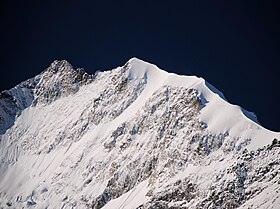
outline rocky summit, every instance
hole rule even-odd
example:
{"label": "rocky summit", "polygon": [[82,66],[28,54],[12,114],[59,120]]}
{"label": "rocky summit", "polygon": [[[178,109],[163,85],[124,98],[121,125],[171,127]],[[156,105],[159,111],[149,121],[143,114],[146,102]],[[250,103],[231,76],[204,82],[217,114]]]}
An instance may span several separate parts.
{"label": "rocky summit", "polygon": [[278,209],[280,204],[280,133],[270,131],[262,127],[254,114],[228,102],[220,91],[203,79],[195,76],[182,76],[166,72],[151,64],[133,57],[124,66],[90,75],[80,68],[75,69],[66,61],[55,61],[42,73],[0,94],[0,208],[38,208],[51,209],[56,208],[65,209],[69,208],[116,209],[188,209],[203,208],[216,209],[251,208],[265,208]]}

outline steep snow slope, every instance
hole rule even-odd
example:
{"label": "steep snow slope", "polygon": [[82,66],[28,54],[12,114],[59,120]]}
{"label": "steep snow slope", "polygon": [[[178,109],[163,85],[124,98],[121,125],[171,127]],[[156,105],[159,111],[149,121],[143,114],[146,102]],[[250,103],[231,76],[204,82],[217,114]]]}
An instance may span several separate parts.
{"label": "steep snow slope", "polygon": [[229,104],[220,92],[201,78],[171,74],[161,70],[149,63],[133,58],[122,67],[99,73],[93,76],[87,74],[81,69],[74,70],[67,61],[56,61],[39,75],[7,91],[2,92],[0,96],[0,205],[5,208],[122,208],[212,208],[276,208],[280,204],[279,195],[279,144],[280,134],[265,129],[258,124],[254,114],[249,113],[237,106]]}

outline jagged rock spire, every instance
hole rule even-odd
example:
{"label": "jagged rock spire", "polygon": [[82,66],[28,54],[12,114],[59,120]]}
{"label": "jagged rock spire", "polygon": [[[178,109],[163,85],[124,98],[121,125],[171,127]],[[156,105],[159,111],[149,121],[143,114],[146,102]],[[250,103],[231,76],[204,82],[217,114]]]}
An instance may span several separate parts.
{"label": "jagged rock spire", "polygon": [[58,98],[62,96],[66,96],[79,90],[80,86],[90,83],[93,79],[93,76],[88,74],[81,67],[75,70],[71,64],[65,60],[60,61],[56,60],[41,74],[41,78],[35,89],[35,99],[34,104],[41,103],[50,103]]}

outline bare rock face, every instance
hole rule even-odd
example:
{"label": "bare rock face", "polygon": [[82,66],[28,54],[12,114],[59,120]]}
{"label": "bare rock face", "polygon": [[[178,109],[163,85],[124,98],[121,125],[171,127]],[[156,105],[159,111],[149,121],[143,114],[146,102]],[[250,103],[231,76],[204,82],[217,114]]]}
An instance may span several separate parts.
{"label": "bare rock face", "polygon": [[48,104],[54,101],[58,98],[72,94],[76,93],[79,90],[80,86],[88,84],[92,82],[93,76],[88,74],[81,68],[74,70],[71,64],[65,60],[59,61],[55,60],[41,75],[40,82],[36,85],[35,92],[35,99],[34,104],[41,103]]}

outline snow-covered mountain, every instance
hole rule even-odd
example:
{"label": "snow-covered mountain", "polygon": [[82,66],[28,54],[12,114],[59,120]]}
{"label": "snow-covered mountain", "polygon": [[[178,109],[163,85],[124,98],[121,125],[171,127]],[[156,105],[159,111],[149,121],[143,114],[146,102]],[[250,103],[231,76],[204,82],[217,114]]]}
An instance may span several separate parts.
{"label": "snow-covered mountain", "polygon": [[124,66],[112,70],[89,75],[82,69],[75,69],[66,61],[55,61],[42,73],[0,94],[0,208],[84,208],[125,209],[234,208],[280,208],[279,147],[280,133],[269,131],[259,125],[255,115],[235,105],[228,103],[221,92],[201,78],[193,76],[181,76],[165,72],[153,65],[135,58],[131,58]]}

